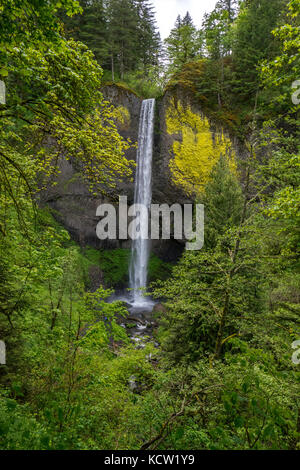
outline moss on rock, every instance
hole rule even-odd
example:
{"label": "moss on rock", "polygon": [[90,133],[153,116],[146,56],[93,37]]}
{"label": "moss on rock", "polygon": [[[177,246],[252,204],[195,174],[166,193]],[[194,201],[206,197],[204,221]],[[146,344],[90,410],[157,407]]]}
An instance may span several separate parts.
{"label": "moss on rock", "polygon": [[172,148],[174,158],[170,160],[170,168],[173,178],[174,183],[182,187],[186,193],[191,195],[199,193],[208,180],[212,169],[217,162],[221,155],[228,155],[233,170],[235,167],[235,157],[234,152],[230,138],[225,134],[221,128],[213,131],[207,117],[202,114],[193,112],[191,105],[183,106],[181,102],[172,98],[169,103],[166,113],[166,124],[168,134],[173,135],[175,139]]}

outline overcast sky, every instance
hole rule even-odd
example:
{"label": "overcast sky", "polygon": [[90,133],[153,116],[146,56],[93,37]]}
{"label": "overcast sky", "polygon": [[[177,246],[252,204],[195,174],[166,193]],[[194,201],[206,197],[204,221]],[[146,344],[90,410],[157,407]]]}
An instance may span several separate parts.
{"label": "overcast sky", "polygon": [[185,15],[186,12],[189,11],[196,26],[200,27],[202,22],[203,14],[206,12],[210,12],[213,10],[217,0],[152,0],[157,14],[157,21],[160,31],[162,39],[164,39],[168,36],[170,31],[173,27],[178,15]]}

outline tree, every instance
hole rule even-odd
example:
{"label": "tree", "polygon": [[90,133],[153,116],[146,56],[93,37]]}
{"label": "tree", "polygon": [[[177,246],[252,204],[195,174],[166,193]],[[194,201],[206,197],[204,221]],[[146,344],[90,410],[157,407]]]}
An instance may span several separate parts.
{"label": "tree", "polygon": [[242,215],[243,199],[241,188],[236,176],[230,168],[227,159],[221,155],[220,159],[211,172],[209,184],[206,185],[205,192],[203,198],[203,202],[205,206],[206,241],[205,243],[206,247],[214,248],[217,244],[218,238],[224,235],[228,227],[237,227],[241,220]]}
{"label": "tree", "polygon": [[109,58],[108,25],[106,11],[106,0],[80,0],[80,4],[82,13],[68,18],[66,14],[61,17],[65,25],[65,29],[67,34],[76,40],[82,42],[87,45],[89,49],[93,52],[98,63],[104,68],[109,67],[108,56]]}
{"label": "tree", "polygon": [[[299,79],[300,67],[299,61],[300,43],[299,35],[300,21],[300,5],[299,0],[293,1],[289,1],[287,11],[285,12],[284,25],[280,25],[271,33],[277,41],[277,54],[275,58],[268,58],[260,64],[259,70],[261,74],[261,78],[264,86],[268,89],[272,89],[271,102],[276,108],[278,114],[278,106],[282,108],[282,114],[289,109],[293,115],[298,109],[294,102],[295,107],[291,109],[291,93],[296,92],[299,84],[294,83]],[[290,89],[294,86],[294,89]]]}
{"label": "tree", "polygon": [[264,179],[272,188],[271,197],[267,198],[268,207],[267,212],[268,216],[278,223],[278,233],[285,233],[285,245],[283,251],[293,265],[297,265],[297,256],[299,252],[299,224],[300,218],[299,207],[300,197],[299,184],[300,180],[299,165],[299,127],[300,121],[299,117],[300,107],[297,101],[293,103],[293,94],[296,90],[293,85],[297,85],[300,74],[300,63],[299,59],[300,47],[299,31],[300,27],[300,2],[297,0],[289,2],[284,25],[274,29],[273,34],[279,43],[279,53],[273,60],[262,63],[260,69],[260,76],[266,91],[266,97],[270,97],[270,102],[264,104],[269,112],[276,115],[265,123],[263,134],[261,138],[263,143],[269,142],[265,152],[265,158],[261,169]]}
{"label": "tree", "polygon": [[[6,85],[9,92],[7,103],[0,108],[1,122],[1,160],[3,164],[3,184],[7,180],[4,173],[11,167],[18,168],[21,177],[26,180],[27,165],[35,163],[37,174],[48,175],[56,169],[58,155],[62,153],[68,158],[77,156],[87,175],[97,184],[104,178],[110,186],[113,169],[124,165],[123,170],[128,164],[123,154],[128,145],[120,138],[113,120],[112,110],[104,103],[100,90],[102,70],[94,60],[92,54],[83,44],[67,41],[61,35],[61,24],[57,22],[56,10],[47,10],[50,16],[47,22],[50,26],[49,32],[43,24],[39,35],[37,29],[32,33],[24,34],[24,41],[13,35],[1,36],[1,53],[5,66],[1,70],[2,77],[6,76]],[[5,17],[18,15],[7,3],[3,11]],[[40,11],[33,11],[32,18],[45,18]],[[46,145],[46,137],[53,140],[53,145]],[[51,30],[57,23],[57,33]],[[15,41],[21,41],[15,49]],[[31,26],[31,16],[27,28]]]}
{"label": "tree", "polygon": [[179,15],[179,18],[182,26],[186,26],[193,27],[194,25],[193,26],[193,21],[191,16],[189,12],[187,10],[187,12],[183,19],[181,20]]}
{"label": "tree", "polygon": [[[9,91],[7,102],[0,105],[1,124],[0,129],[1,142],[0,147],[1,227],[1,244],[9,252],[11,248],[10,238],[13,224],[17,224],[17,232],[34,246],[39,244],[33,227],[36,222],[38,194],[43,185],[50,184],[57,170],[60,157],[76,160],[79,168],[93,191],[99,191],[101,182],[110,187],[114,184],[113,180],[120,171],[128,172],[129,168],[124,152],[128,145],[120,136],[115,125],[113,111],[104,101],[100,90],[102,70],[93,58],[92,54],[83,44],[65,40],[61,35],[62,29],[56,17],[56,2],[49,3],[49,8],[44,9],[44,5],[39,3],[35,11],[33,2],[28,3],[28,11],[33,14],[23,16],[23,9],[18,10],[16,1],[3,6],[3,15],[9,24],[15,17],[22,22],[22,28],[11,35],[0,34],[1,44],[1,52],[4,66],[0,72]],[[11,286],[9,294],[6,286],[2,285],[7,300],[3,305],[4,313],[9,321],[17,306],[16,297]],[[11,268],[4,262],[0,280],[10,286]],[[29,275],[34,266],[29,259],[21,273],[22,280]],[[64,2],[69,7],[78,5],[73,2]],[[36,29],[31,33],[32,21],[35,22]]]}
{"label": "tree", "polygon": [[273,29],[277,26],[278,22],[287,3],[287,0],[275,0],[271,2],[267,0],[248,0],[242,3],[240,13],[235,24],[233,40],[233,60],[236,73],[236,88],[239,93],[245,97],[252,96],[257,92],[259,85],[259,77],[258,66],[262,60],[274,58],[277,51],[277,45],[272,34]]}
{"label": "tree", "polygon": [[203,28],[204,32],[206,49],[209,57],[213,60],[219,60],[230,53],[232,47],[230,34],[231,28],[237,12],[235,8],[236,2],[229,0],[222,0],[217,2],[214,10],[209,14],[205,14],[203,22]]}
{"label": "tree", "polygon": [[9,0],[7,1],[1,0],[0,35],[0,40],[2,44],[14,46],[18,46],[22,43],[28,44],[37,41],[41,48],[43,41],[45,50],[50,42],[58,45],[60,40],[61,26],[59,19],[59,14],[63,12],[69,17],[82,11],[77,0],[53,0],[36,2],[35,0]]}
{"label": "tree", "polygon": [[219,0],[220,5],[222,5],[224,10],[225,9],[228,13],[228,18],[230,23],[232,23],[236,17],[238,8],[238,0]]}
{"label": "tree", "polygon": [[202,27],[205,40],[205,46],[208,57],[210,59],[207,68],[212,68],[217,81],[216,87],[217,89],[218,104],[220,109],[224,105],[225,95],[224,91],[225,75],[225,58],[230,56],[232,48],[232,36],[233,22],[237,13],[236,4],[237,2],[229,0],[221,0],[217,2],[214,10],[209,14],[205,14]]}
{"label": "tree", "polygon": [[169,73],[173,73],[181,68],[186,63],[195,60],[201,56],[202,48],[202,34],[197,30],[192,21],[190,14],[187,12],[186,16],[182,20],[179,15],[169,36],[165,41],[166,51],[166,55],[169,66]]}
{"label": "tree", "polygon": [[139,31],[139,46],[141,62],[141,68],[144,73],[148,73],[152,66],[157,67],[159,63],[160,57],[161,40],[157,27],[154,9],[150,2],[147,0],[136,0],[139,19],[139,23],[138,27]]}
{"label": "tree", "polygon": [[239,334],[241,326],[241,316],[246,317],[259,313],[263,309],[258,281],[260,277],[260,267],[255,256],[248,256],[249,245],[246,236],[249,216],[248,201],[248,186],[243,195],[236,177],[230,170],[228,160],[222,156],[214,169],[202,200],[206,206],[205,244],[204,249],[199,252],[186,252],[177,267],[173,268],[173,277],[155,290],[156,295],[167,299],[166,303],[167,311],[160,320],[168,333],[163,344],[163,348],[173,364],[179,361],[189,362],[198,360],[206,354],[215,359],[220,359],[224,353],[228,339]]}
{"label": "tree", "polygon": [[110,70],[113,80],[118,76],[123,80],[126,73],[141,71],[145,73],[154,66],[158,66],[160,43],[160,37],[157,31],[156,21],[153,7],[148,0],[81,0],[82,14],[68,18],[65,14],[63,18],[68,34],[74,38],[85,43],[94,54],[99,64],[106,70]]}

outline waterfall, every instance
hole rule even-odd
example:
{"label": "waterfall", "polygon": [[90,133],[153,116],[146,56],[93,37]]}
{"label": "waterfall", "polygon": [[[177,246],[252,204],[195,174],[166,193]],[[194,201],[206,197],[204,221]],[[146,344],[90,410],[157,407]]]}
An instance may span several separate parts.
{"label": "waterfall", "polygon": [[[139,126],[138,147],[137,153],[134,200],[134,204],[142,204],[150,209],[152,194],[152,166],[153,144],[154,116],[155,100],[153,99],[143,100],[141,109]],[[150,240],[140,238],[132,241],[131,258],[129,271],[130,287],[132,291],[134,305],[139,306],[145,305],[149,302],[140,289],[147,287],[147,278],[148,264],[150,249]],[[144,229],[148,230],[148,216],[142,213],[140,215],[140,234]]]}

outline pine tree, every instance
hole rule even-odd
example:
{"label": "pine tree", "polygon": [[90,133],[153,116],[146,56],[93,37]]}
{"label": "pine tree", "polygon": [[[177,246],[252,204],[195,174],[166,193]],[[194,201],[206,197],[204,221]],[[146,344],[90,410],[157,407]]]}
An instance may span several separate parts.
{"label": "pine tree", "polygon": [[152,7],[147,0],[110,0],[108,6],[108,24],[111,60],[112,76],[116,72],[123,79],[126,72],[136,71],[142,69],[146,71],[148,66],[152,65],[157,63],[157,58],[160,47],[160,39],[156,25],[154,12]]}
{"label": "pine tree", "polygon": [[271,0],[247,0],[242,4],[240,13],[235,26],[235,32],[233,40],[233,57],[237,81],[237,90],[246,97],[257,92],[259,85],[259,76],[257,68],[262,60],[268,59],[271,60],[277,53],[277,45],[272,33],[279,21],[281,15],[288,0]]}
{"label": "pine tree", "polygon": [[186,15],[185,16],[182,21],[182,26],[188,26],[193,27],[194,25],[193,26],[193,21],[191,16],[189,12],[187,11]]}
{"label": "pine tree", "polygon": [[156,291],[156,295],[167,299],[166,306],[162,321],[169,334],[163,340],[163,348],[168,354],[169,359],[175,363],[183,360],[189,362],[196,361],[204,354],[210,354],[212,359],[220,359],[226,349],[226,339],[236,335],[241,324],[241,318],[252,317],[262,309],[262,299],[259,292],[259,264],[254,252],[249,257],[249,242],[245,234],[250,215],[246,205],[247,197],[243,192],[235,174],[231,172],[227,159],[223,156],[215,166],[201,202],[205,202],[205,244],[201,251],[187,251],[172,272],[172,278],[162,283]]}
{"label": "pine tree", "polygon": [[108,7],[109,29],[109,37],[111,61],[111,67],[113,79],[116,71],[120,76],[122,80],[126,71],[135,70],[136,52],[139,46],[137,27],[139,20],[133,0],[110,0]]}
{"label": "pine tree", "polygon": [[80,0],[80,4],[83,10],[82,14],[76,15],[70,18],[66,15],[62,18],[65,25],[66,33],[73,38],[86,44],[93,52],[99,64],[105,68],[108,64],[109,47],[108,40],[108,24],[106,16],[106,4],[105,0]]}
{"label": "pine tree", "polygon": [[218,3],[227,11],[228,15],[229,22],[231,23],[235,20],[234,19],[236,16],[238,8],[238,0],[219,0],[219,2]]}
{"label": "pine tree", "polygon": [[138,11],[139,22],[138,26],[139,32],[139,56],[142,62],[142,68],[146,73],[150,65],[151,66],[157,66],[159,61],[161,44],[160,35],[157,29],[155,14],[153,7],[148,0],[136,0],[137,7]]}
{"label": "pine tree", "polygon": [[210,177],[210,181],[206,188],[203,200],[205,206],[206,218],[206,247],[214,247],[217,239],[223,235],[227,228],[236,226],[241,222],[243,201],[242,192],[238,181],[235,174],[230,169],[226,157],[221,155],[220,159],[212,171]]}
{"label": "pine tree", "polygon": [[229,34],[232,24],[237,12],[235,6],[237,1],[233,0],[219,0],[211,14],[207,14],[204,16],[203,27],[207,52],[210,58],[214,60],[221,59],[231,51],[231,46]]}
{"label": "pine tree", "polygon": [[99,63],[104,69],[111,70],[113,81],[116,75],[122,79],[126,73],[141,70],[147,72],[148,68],[158,64],[160,48],[160,38],[157,28],[153,7],[148,0],[80,0],[83,13],[69,19],[66,15],[62,18],[66,26],[66,32],[77,40],[86,44],[94,53]]}
{"label": "pine tree", "polygon": [[188,12],[182,20],[179,14],[176,20],[174,27],[169,36],[165,41],[167,59],[169,63],[168,73],[172,73],[181,68],[186,63],[192,61],[201,56],[202,48],[202,37],[200,33],[194,25],[189,12]]}

